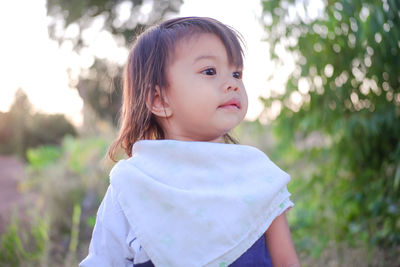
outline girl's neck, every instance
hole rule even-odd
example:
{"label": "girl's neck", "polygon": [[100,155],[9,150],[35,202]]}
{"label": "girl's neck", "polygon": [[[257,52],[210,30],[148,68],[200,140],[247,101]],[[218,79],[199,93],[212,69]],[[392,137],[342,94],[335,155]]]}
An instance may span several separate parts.
{"label": "girl's neck", "polygon": [[165,139],[181,141],[192,141],[209,142],[220,143],[224,143],[224,139],[223,136],[220,136],[216,138],[212,139],[203,139],[193,138],[185,136],[167,135],[165,138]]}

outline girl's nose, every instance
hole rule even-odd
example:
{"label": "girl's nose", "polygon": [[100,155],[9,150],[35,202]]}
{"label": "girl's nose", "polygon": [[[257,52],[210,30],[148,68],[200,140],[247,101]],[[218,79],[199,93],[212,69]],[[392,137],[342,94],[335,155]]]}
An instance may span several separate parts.
{"label": "girl's nose", "polygon": [[239,87],[237,78],[231,77],[225,82],[224,86],[224,90],[225,92],[232,91],[238,91]]}
{"label": "girl's nose", "polygon": [[226,91],[231,91],[229,90],[237,91],[238,90],[238,86],[234,85],[229,85],[226,89]]}

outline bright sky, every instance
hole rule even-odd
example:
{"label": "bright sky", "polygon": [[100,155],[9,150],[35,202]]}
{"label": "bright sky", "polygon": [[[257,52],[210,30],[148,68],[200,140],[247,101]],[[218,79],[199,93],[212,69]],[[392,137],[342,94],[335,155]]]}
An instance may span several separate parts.
{"label": "bright sky", "polygon": [[30,100],[37,110],[51,113],[55,113],[59,112],[68,114],[68,117],[79,123],[80,119],[80,111],[82,107],[82,103],[76,90],[69,88],[68,83],[68,77],[66,69],[68,55],[59,50],[56,43],[48,39],[46,18],[45,1],[14,0],[3,2],[0,14],[0,31],[2,38],[0,46],[0,71],[1,75],[0,96],[0,111],[7,111],[14,98],[15,91],[20,87],[26,92]]}
{"label": "bright sky", "polygon": [[[76,90],[69,85],[67,69],[78,70],[80,66],[90,65],[90,57],[78,57],[67,45],[60,49],[55,41],[49,40],[47,33],[47,22],[45,6],[45,0],[34,1],[24,0],[4,1],[0,13],[0,31],[2,38],[0,45],[0,71],[1,75],[0,96],[0,111],[7,111],[14,98],[15,91],[20,87],[24,90],[37,110],[52,113],[64,113],[78,125],[81,121],[82,102]],[[266,42],[261,41],[265,34],[259,20],[261,13],[260,0],[243,1],[239,0],[185,0],[179,15],[184,16],[207,16],[215,18],[237,29],[243,35],[247,45],[245,62],[244,79],[249,98],[249,107],[247,119],[253,119],[262,111],[262,104],[257,100],[260,95],[268,95],[270,83],[266,82],[268,75],[274,72],[274,68],[269,59],[268,47]],[[112,46],[107,35],[88,36],[97,44],[101,43],[104,46],[95,46],[89,53],[104,57]],[[124,61],[125,53],[118,50],[114,56],[115,60]],[[278,77],[274,86],[279,87],[284,83],[285,77]],[[95,40],[103,40],[96,43]]]}

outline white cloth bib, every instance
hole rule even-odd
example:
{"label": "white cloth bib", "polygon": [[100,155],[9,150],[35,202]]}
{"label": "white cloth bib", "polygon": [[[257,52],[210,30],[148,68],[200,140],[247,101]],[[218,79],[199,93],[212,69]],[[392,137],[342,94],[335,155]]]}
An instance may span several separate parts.
{"label": "white cloth bib", "polygon": [[293,204],[289,199],[290,193],[285,188],[291,177],[280,169],[261,151],[249,146],[203,142],[190,142],[166,140],[136,142],[133,148],[133,157],[127,160],[123,160],[116,164],[110,175],[111,183],[117,192],[118,199],[125,215],[141,244],[155,265],[163,267],[218,266],[227,266],[254,244],[267,229],[274,219]]}

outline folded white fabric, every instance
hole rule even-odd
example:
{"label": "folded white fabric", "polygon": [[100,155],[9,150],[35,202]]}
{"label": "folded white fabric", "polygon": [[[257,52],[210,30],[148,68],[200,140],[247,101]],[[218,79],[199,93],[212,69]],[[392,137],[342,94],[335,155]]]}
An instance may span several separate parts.
{"label": "folded white fabric", "polygon": [[274,219],[293,204],[289,199],[290,193],[285,189],[290,177],[273,163],[263,152],[250,146],[203,142],[189,142],[168,140],[146,141],[135,142],[132,158],[118,162],[112,170],[110,176],[112,186],[117,191],[118,199],[127,219],[144,249],[156,266],[186,267],[197,266],[226,266],[235,260],[254,244],[267,229]]}

